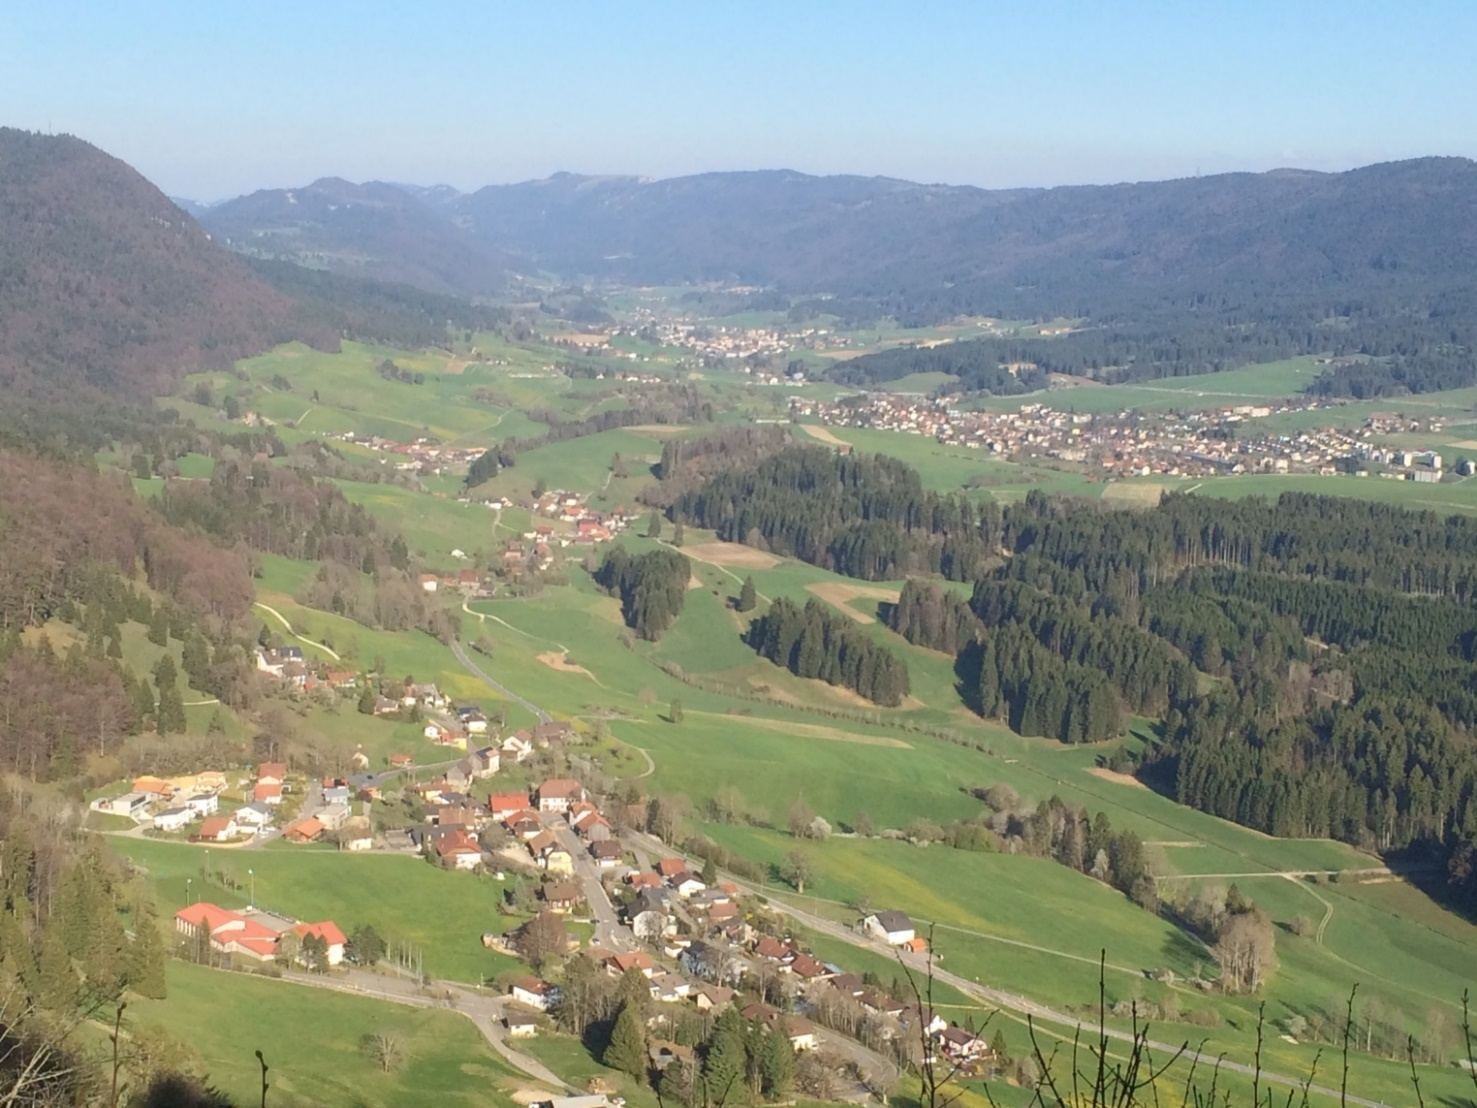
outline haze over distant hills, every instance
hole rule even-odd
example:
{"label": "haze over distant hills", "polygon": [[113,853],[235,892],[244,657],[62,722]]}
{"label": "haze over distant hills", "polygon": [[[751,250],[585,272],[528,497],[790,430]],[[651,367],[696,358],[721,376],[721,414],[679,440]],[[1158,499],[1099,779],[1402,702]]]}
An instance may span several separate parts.
{"label": "haze over distant hills", "polygon": [[1477,164],[1460,158],[1428,158],[1330,174],[1293,170],[1117,185],[995,191],[851,176],[816,177],[789,171],[714,173],[664,180],[566,175],[461,194],[452,189],[320,181],[304,189],[259,193],[207,209],[200,218],[239,248],[348,272],[369,272],[439,290],[475,294],[491,289],[501,267],[647,283],[724,279],[773,286],[795,293],[830,292],[928,312],[1058,309],[1111,285],[1156,290],[1295,281],[1304,286],[1470,276],[1477,242]]}
{"label": "haze over distant hills", "polygon": [[260,191],[201,210],[196,216],[210,231],[234,249],[259,257],[278,258],[347,275],[407,284],[434,292],[478,296],[494,293],[503,286],[506,264],[499,249],[469,235],[451,219],[445,204],[459,196],[452,189],[418,189],[375,182],[355,184],[336,178],[324,178],[302,188]]}

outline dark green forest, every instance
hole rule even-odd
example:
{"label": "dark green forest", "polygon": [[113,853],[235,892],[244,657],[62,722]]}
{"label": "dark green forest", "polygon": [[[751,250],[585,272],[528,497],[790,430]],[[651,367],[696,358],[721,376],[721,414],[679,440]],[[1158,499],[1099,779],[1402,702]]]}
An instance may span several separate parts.
{"label": "dark green forest", "polygon": [[[1477,745],[1468,731],[1477,719],[1477,521],[1351,500],[1287,493],[1274,502],[1169,496],[1148,512],[1030,494],[1021,504],[977,506],[923,492],[917,476],[898,462],[800,448],[715,477],[677,502],[684,516],[731,537],[869,580],[930,573],[974,581],[970,604],[937,586],[913,581],[886,613],[889,626],[913,643],[956,653],[960,693],[975,710],[1025,733],[1089,743],[1120,733],[1128,711],[1162,720],[1162,739],[1144,752],[1138,773],[1184,803],[1279,836],[1331,836],[1379,851],[1435,849],[1447,861],[1458,896],[1477,897]],[[797,636],[774,637],[767,622],[754,631],[765,655],[799,673]],[[807,674],[825,656],[807,653]]]}
{"label": "dark green forest", "polygon": [[877,644],[848,617],[834,612],[819,600],[811,599],[802,610],[782,596],[771,605],[768,612],[752,622],[746,639],[760,655],[800,677],[848,688],[870,701],[888,707],[898,706],[911,690],[906,663],[888,649]]}
{"label": "dark green forest", "polygon": [[691,573],[691,564],[685,556],[672,549],[662,548],[633,556],[624,547],[616,546],[609,550],[595,575],[596,582],[621,601],[623,617],[626,623],[640,638],[654,641],[674,622],[682,610]]}

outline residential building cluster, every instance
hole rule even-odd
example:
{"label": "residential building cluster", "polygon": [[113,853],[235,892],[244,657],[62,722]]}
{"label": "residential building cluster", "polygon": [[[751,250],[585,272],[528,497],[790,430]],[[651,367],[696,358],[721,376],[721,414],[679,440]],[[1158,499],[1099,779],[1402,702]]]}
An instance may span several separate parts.
{"label": "residential building cluster", "polygon": [[[612,977],[635,972],[646,978],[652,998],[663,1004],[690,1003],[705,1011],[740,1002],[745,1020],[783,1027],[796,1051],[818,1046],[818,1029],[813,1019],[840,1004],[855,1005],[897,1037],[923,1021],[942,1053],[959,1063],[989,1059],[989,1046],[972,1032],[888,996],[883,990],[814,955],[792,940],[766,933],[750,924],[739,886],[729,881],[705,882],[681,856],[663,857],[646,866],[628,861],[634,853],[617,839],[614,827],[576,778],[547,779],[532,792],[491,794],[486,817],[498,820],[545,878],[539,893],[542,910],[561,915],[574,911],[591,895],[612,898],[619,906],[619,917],[640,946],[629,950],[594,942],[585,955]],[[560,999],[557,984],[528,975],[513,982],[508,992],[524,1012],[510,1011],[507,1024],[512,1035],[537,1034],[536,1013],[549,1011]],[[858,927],[881,944],[918,955],[928,949],[904,912],[878,911],[863,918]],[[655,1069],[681,1055],[659,1039],[652,1044]],[[584,869],[587,892],[582,892],[571,847],[577,843],[592,863]],[[485,944],[517,949],[518,928],[501,937],[484,935]],[[640,822],[641,805],[619,812],[621,825]],[[784,1001],[787,1013],[765,1000]]]}
{"label": "residential building cluster", "polygon": [[790,403],[792,419],[814,420],[831,427],[855,427],[924,435],[942,444],[976,449],[1003,460],[1043,459],[1087,468],[1090,473],[1108,478],[1162,476],[1192,477],[1247,473],[1308,473],[1329,475],[1359,469],[1362,463],[1392,466],[1411,480],[1434,480],[1441,469],[1439,454],[1418,455],[1384,445],[1385,436],[1440,429],[1440,420],[1412,421],[1373,416],[1355,431],[1326,427],[1279,433],[1261,428],[1256,421],[1281,413],[1322,407],[1313,400],[1281,401],[1181,413],[1128,410],[1095,414],[1060,411],[1041,403],[1026,403],[1016,412],[977,411],[956,407],[957,398],[933,398],[887,393],[866,393],[830,403],[795,396]]}
{"label": "residential building cluster", "polygon": [[319,437],[347,443],[371,450],[386,456],[379,459],[381,465],[389,466],[398,471],[438,476],[470,463],[485,452],[485,447],[447,447],[430,438],[418,438],[410,442],[400,442],[379,436],[348,431],[336,433],[324,433]]}

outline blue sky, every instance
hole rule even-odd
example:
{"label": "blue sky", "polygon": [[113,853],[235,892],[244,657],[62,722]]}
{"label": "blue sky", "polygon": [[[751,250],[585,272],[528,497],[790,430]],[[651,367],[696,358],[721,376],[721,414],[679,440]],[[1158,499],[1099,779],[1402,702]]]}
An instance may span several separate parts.
{"label": "blue sky", "polygon": [[711,170],[786,167],[814,173],[848,172],[997,187],[1139,180],[1293,165],[1327,170],[1426,154],[1477,155],[1477,69],[1467,56],[1477,36],[1477,3],[1433,0],[1413,4],[1240,0],[1054,2],[768,3],[763,0],[443,2],[252,1],[248,3],[48,0],[0,5],[0,124],[78,134],[129,162],[171,194],[210,199],[327,176],[475,186],[544,176],[556,170],[665,176]]}

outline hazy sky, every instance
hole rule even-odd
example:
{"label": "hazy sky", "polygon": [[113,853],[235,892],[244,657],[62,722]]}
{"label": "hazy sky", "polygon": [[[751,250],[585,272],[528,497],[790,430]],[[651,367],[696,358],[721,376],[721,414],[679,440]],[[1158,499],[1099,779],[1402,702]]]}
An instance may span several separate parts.
{"label": "hazy sky", "polygon": [[1135,0],[893,3],[736,0],[403,2],[327,0],[216,2],[28,0],[0,4],[0,124],[78,134],[128,161],[171,194],[208,200],[330,176],[475,186],[544,176],[556,170],[665,176],[710,170],[786,167],[814,173],[851,172],[993,187],[1134,180],[1290,165],[1329,169],[1427,154],[1477,155],[1477,2],[1421,0],[1409,4],[1286,0]]}

